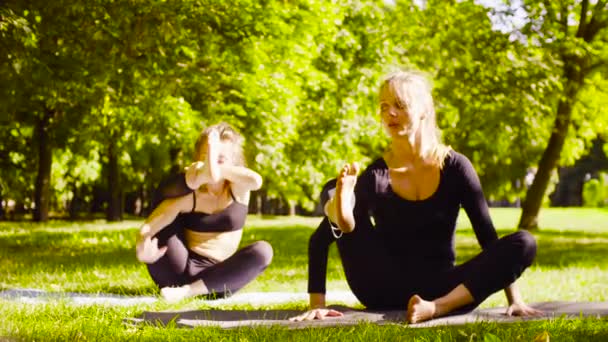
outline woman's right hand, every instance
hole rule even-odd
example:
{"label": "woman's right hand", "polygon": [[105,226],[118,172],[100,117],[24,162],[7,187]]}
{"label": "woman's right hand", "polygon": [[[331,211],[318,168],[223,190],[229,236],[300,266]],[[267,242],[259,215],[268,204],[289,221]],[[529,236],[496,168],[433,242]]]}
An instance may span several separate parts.
{"label": "woman's right hand", "polygon": [[352,163],[344,165],[337,178],[335,200],[336,215],[335,219],[338,226],[344,233],[349,233],[353,231],[355,227],[355,221],[353,213],[353,207],[354,191],[357,180],[357,176],[359,171],[359,165],[356,163]]}
{"label": "woman's right hand", "polygon": [[220,135],[217,129],[212,129],[207,138],[207,159],[208,163],[212,164],[213,163],[217,163],[219,153]]}
{"label": "woman's right hand", "polygon": [[209,178],[208,182],[212,183],[216,183],[220,181],[223,177],[221,175],[219,166],[220,150],[220,136],[219,132],[214,128],[209,134],[207,138],[207,154],[206,158],[207,166],[207,170]]}
{"label": "woman's right hand", "polygon": [[327,308],[316,308],[308,311],[300,315],[292,317],[288,319],[293,322],[308,321],[317,319],[321,320],[327,317],[342,317],[343,313],[339,312],[339,311]]}
{"label": "woman's right hand", "polygon": [[357,161],[349,164],[345,164],[340,171],[337,177],[337,191],[351,192],[351,194],[355,187],[357,180],[357,176],[359,172],[360,167]]}
{"label": "woman's right hand", "polygon": [[167,246],[162,247],[158,248],[158,238],[153,238],[149,235],[143,235],[137,243],[136,247],[136,251],[137,259],[141,262],[148,264],[154,263],[159,259],[165,254],[167,250]]}

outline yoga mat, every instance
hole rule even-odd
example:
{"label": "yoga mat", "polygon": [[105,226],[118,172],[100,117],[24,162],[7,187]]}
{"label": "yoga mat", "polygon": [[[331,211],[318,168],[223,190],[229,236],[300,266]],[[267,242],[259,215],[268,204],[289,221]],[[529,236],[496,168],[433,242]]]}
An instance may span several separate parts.
{"label": "yoga mat", "polygon": [[[187,327],[212,326],[227,329],[240,327],[271,326],[277,325],[289,328],[334,327],[355,325],[364,322],[382,325],[387,324],[405,324],[406,311],[385,311],[359,310],[341,306],[330,306],[333,308],[344,313],[344,317],[333,317],[322,320],[317,320],[302,322],[292,322],[287,319],[302,313],[302,311],[292,310],[224,310],[214,309],[179,311],[151,312],[144,312],[140,317],[124,319],[124,323],[133,325],[144,324],[150,324],[160,326],[171,324],[181,327]],[[505,315],[506,308],[499,308],[479,309],[469,313],[456,315],[434,319],[426,322],[410,325],[412,327],[427,327],[445,325],[460,325],[469,323],[488,322],[506,323],[557,318],[608,317],[608,302],[576,302],[557,301],[531,304],[531,306],[546,312],[542,317],[518,317]]]}

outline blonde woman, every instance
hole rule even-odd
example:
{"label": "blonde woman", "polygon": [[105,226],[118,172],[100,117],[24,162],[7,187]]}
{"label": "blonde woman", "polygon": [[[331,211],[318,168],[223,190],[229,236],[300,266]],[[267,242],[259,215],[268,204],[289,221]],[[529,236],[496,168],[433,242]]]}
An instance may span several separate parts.
{"label": "blonde woman", "polygon": [[[348,283],[355,296],[369,309],[407,309],[407,320],[413,324],[454,312],[472,310],[490,295],[504,288],[509,304],[507,315],[535,315],[540,313],[524,303],[514,282],[533,261],[536,251],[536,243],[531,234],[521,231],[499,239],[489,215],[488,209],[477,174],[467,158],[441,143],[429,83],[421,73],[401,71],[387,76],[380,88],[379,97],[382,126],[390,138],[389,149],[359,175],[359,167],[355,163],[344,166],[336,179],[326,185],[322,197],[328,198],[328,191],[334,187],[335,195],[325,203],[326,217],[311,238],[309,246],[309,275],[310,311],[291,319],[297,321],[323,318],[327,316],[341,316],[340,312],[325,308],[325,286],[327,251],[331,242],[336,241]],[[483,251],[472,259],[455,267],[454,236],[457,216],[461,207],[465,209]]]}
{"label": "blonde woman", "polygon": [[225,296],[237,291],[255,278],[270,264],[273,255],[271,245],[264,241],[259,241],[238,250],[247,213],[250,191],[260,189],[262,182],[260,175],[245,166],[242,147],[243,139],[229,124],[221,123],[204,129],[195,145],[195,161],[187,170],[185,174],[162,186],[164,200],[154,209],[141,228],[136,249],[137,259],[147,264],[151,277],[161,289],[161,295],[168,301],[177,301],[189,297],[202,295]]}

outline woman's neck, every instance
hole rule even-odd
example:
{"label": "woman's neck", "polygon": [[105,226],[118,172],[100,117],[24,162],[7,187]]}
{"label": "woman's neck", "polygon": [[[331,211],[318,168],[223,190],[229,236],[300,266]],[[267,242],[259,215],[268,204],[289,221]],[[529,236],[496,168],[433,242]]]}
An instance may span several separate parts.
{"label": "woman's neck", "polygon": [[207,183],[206,185],[206,191],[213,195],[218,196],[220,195],[225,191],[226,183],[223,179],[222,181],[215,183]]}
{"label": "woman's neck", "polygon": [[394,162],[398,164],[409,163],[414,163],[418,162],[423,159],[422,156],[420,146],[420,141],[419,137],[413,136],[405,136],[392,139],[390,146],[390,155]]}

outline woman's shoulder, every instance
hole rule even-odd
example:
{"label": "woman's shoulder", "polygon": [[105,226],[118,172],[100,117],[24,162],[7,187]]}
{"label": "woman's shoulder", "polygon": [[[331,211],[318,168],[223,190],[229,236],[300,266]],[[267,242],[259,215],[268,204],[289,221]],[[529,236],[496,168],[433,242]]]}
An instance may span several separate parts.
{"label": "woman's shoulder", "polygon": [[385,161],[382,157],[373,160],[367,167],[360,175],[357,183],[359,187],[367,188],[367,191],[376,192],[380,189],[385,188],[389,182],[388,167]]}
{"label": "woman's shoulder", "polygon": [[249,188],[240,187],[236,184],[232,182],[228,182],[228,190],[234,202],[243,206],[248,206],[250,198],[250,192]]}
{"label": "woman's shoulder", "polygon": [[475,168],[469,158],[465,155],[456,151],[451,150],[446,158],[444,162],[444,172],[454,174],[455,176],[458,175],[458,177],[470,177],[476,174]]}
{"label": "woman's shoulder", "polygon": [[366,170],[374,171],[377,170],[387,170],[388,168],[386,162],[383,157],[378,157],[372,161],[367,167]]}
{"label": "woman's shoulder", "polygon": [[382,157],[379,157],[375,159],[359,174],[363,177],[366,177],[377,178],[379,175],[380,177],[388,172],[388,167],[385,161]]}
{"label": "woman's shoulder", "polygon": [[178,212],[185,212],[192,211],[195,198],[196,194],[196,191],[192,191],[192,192],[182,195],[174,197],[169,197],[164,199],[160,202],[156,208],[159,208],[159,210],[168,210],[172,211],[174,210]]}
{"label": "woman's shoulder", "polygon": [[450,150],[447,155],[444,161],[444,166],[447,167],[460,167],[464,165],[470,165],[471,163],[467,156],[461,153],[454,150]]}

